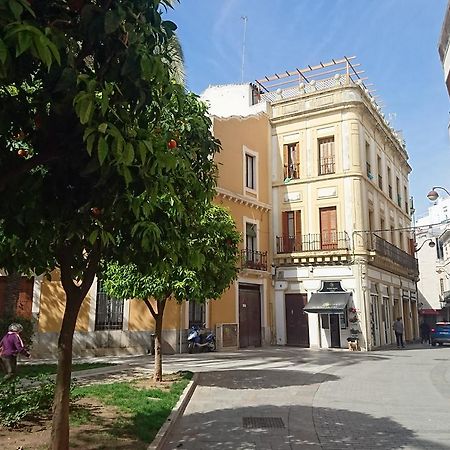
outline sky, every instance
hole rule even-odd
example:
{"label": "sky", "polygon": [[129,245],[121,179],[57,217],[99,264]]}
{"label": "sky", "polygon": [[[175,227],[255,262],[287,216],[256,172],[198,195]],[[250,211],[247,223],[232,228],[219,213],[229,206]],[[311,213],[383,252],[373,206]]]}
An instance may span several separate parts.
{"label": "sky", "polygon": [[356,56],[375,92],[386,116],[396,130],[401,130],[405,138],[412,172],[410,176],[410,193],[414,198],[416,217],[425,214],[430,204],[426,196],[432,186],[442,186],[450,191],[450,143],[448,127],[449,121],[450,101],[437,48],[446,6],[448,0],[183,0],[165,16],[176,23],[185,58],[187,85],[190,90],[199,94],[210,85],[242,82],[242,60],[244,37],[244,21],[241,17],[247,17],[245,43],[243,81],[248,82],[276,73],[326,62],[346,56]]}

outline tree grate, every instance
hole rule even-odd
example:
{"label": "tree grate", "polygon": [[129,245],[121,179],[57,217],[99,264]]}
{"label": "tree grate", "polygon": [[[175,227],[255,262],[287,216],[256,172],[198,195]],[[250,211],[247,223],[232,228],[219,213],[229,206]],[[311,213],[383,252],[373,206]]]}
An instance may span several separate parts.
{"label": "tree grate", "polygon": [[243,427],[246,428],[284,428],[285,426],[283,421],[281,417],[243,417]]}

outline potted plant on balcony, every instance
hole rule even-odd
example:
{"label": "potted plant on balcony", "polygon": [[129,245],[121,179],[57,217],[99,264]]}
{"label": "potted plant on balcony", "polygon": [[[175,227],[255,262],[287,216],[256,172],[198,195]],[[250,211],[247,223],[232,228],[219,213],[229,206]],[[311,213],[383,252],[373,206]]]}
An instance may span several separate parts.
{"label": "potted plant on balcony", "polygon": [[354,316],[353,316],[349,318],[349,322],[353,323],[353,324],[358,322],[359,320],[359,319],[356,315]]}

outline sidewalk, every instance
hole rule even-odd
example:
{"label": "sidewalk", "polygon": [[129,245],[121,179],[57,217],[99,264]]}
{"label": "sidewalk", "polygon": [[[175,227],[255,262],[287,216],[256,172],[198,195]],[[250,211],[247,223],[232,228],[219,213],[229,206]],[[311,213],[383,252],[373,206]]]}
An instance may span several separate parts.
{"label": "sidewalk", "polygon": [[396,449],[419,450],[450,450],[450,434],[447,429],[450,418],[450,348],[436,348],[414,343],[403,349],[380,350],[375,352],[315,351],[303,349],[287,349],[279,353],[280,358],[261,352],[262,359],[250,354],[240,360],[243,366],[222,367],[198,374],[198,384],[184,413],[175,424],[162,449],[217,450],[281,450],[294,449],[355,450]]}

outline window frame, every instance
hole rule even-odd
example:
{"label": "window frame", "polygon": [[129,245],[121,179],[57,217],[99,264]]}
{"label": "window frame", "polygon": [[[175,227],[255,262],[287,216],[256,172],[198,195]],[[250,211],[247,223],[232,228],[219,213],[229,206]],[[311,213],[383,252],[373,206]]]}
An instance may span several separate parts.
{"label": "window frame", "polygon": [[[321,137],[317,139],[318,151],[318,175],[320,176],[334,174],[336,173],[336,157],[335,140],[335,136],[333,135],[331,136]],[[324,157],[322,152],[326,150],[327,151],[331,150],[331,156],[327,157]],[[330,149],[322,146],[326,144],[333,144]],[[322,163],[322,161],[328,159],[332,160],[329,162]]]}
{"label": "window frame", "polygon": [[300,179],[300,145],[298,141],[296,142],[284,143],[283,148],[283,175],[284,179]]}
{"label": "window frame", "polygon": [[[117,330],[122,331],[124,328],[124,300],[115,299],[107,295],[105,291],[102,288],[102,282],[99,278],[97,282],[96,303],[95,310],[94,331],[108,331]],[[110,319],[116,317],[118,318],[115,321]],[[105,315],[107,320],[99,320],[104,318]],[[99,312],[100,308],[104,311]],[[112,308],[115,311],[111,311]]]}

